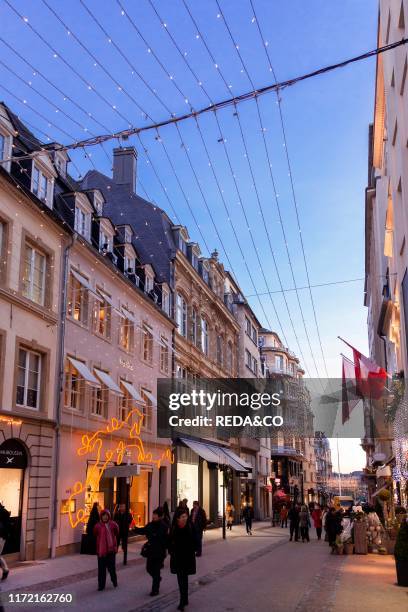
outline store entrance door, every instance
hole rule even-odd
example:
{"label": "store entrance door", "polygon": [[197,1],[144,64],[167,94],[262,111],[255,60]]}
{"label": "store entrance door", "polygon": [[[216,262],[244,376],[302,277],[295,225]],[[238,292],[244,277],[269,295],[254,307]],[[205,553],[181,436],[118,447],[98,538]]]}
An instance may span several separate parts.
{"label": "store entrance door", "polygon": [[15,439],[10,439],[3,442],[0,446],[0,502],[10,514],[8,533],[5,546],[3,550],[4,554],[20,552],[22,513],[22,501],[25,470],[27,466],[27,454],[25,448],[22,443]]}

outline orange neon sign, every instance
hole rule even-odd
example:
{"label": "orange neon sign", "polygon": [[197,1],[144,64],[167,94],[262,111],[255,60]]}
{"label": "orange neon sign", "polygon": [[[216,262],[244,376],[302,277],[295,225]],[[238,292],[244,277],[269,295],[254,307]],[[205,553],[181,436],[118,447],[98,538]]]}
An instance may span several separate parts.
{"label": "orange neon sign", "polygon": [[0,415],[0,421],[13,426],[13,425],[18,426],[22,424],[22,420],[18,419],[15,419],[11,417]]}
{"label": "orange neon sign", "polygon": [[[68,500],[70,527],[75,528],[81,523],[86,524],[88,516],[85,508],[80,508],[75,512],[71,512],[71,508],[75,505],[70,503],[75,497],[87,491],[90,485],[94,491],[98,489],[99,483],[108,464],[113,461],[118,465],[122,464],[125,454],[134,455],[135,462],[154,464],[158,469],[165,460],[174,464],[174,455],[170,447],[166,448],[159,457],[154,458],[152,452],[146,452],[140,433],[144,417],[141,411],[136,408],[130,411],[125,420],[120,420],[113,416],[104,429],[97,430],[94,434],[82,434],[81,445],[77,450],[77,456],[83,456],[95,453],[95,462],[88,471],[85,481],[78,481],[74,484],[72,492]],[[114,449],[104,449],[105,437],[121,430],[126,431],[128,436],[126,441],[120,440]],[[133,423],[132,417],[136,417]]]}

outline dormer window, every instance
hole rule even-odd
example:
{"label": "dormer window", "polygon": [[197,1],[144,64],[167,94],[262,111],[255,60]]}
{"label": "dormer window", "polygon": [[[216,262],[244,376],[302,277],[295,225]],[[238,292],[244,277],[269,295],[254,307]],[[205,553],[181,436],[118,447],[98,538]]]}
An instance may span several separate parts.
{"label": "dormer window", "polygon": [[91,214],[91,212],[84,207],[78,203],[76,203],[75,208],[75,231],[82,236],[88,240],[90,240]]}
{"label": "dormer window", "polygon": [[31,188],[32,193],[35,195],[49,207],[52,208],[53,188],[53,180],[33,161],[32,175]]}
{"label": "dormer window", "polygon": [[55,151],[54,156],[54,163],[57,170],[59,174],[65,177],[67,173],[67,164],[69,160],[69,159],[68,155],[66,151]]}
{"label": "dormer window", "polygon": [[97,217],[98,216],[99,217],[103,215],[103,195],[98,192],[94,192],[94,205]]}
{"label": "dormer window", "polygon": [[131,243],[132,237],[132,232],[131,228],[127,227],[125,227],[124,238],[125,243],[127,244]]}
{"label": "dormer window", "polygon": [[167,315],[170,315],[170,294],[169,289],[164,284],[162,287],[162,299],[161,303],[162,309]]}
{"label": "dormer window", "polygon": [[101,231],[100,236],[100,250],[107,252],[112,252],[113,245],[112,240],[112,236],[111,236],[103,231]]}
{"label": "dormer window", "polygon": [[150,293],[150,291],[153,291],[154,285],[154,276],[151,270],[147,269],[145,269],[145,291],[146,293]]}
{"label": "dormer window", "polygon": [[12,137],[8,134],[0,129],[0,164],[2,168],[9,172],[10,170],[11,162],[10,158],[12,154]]}

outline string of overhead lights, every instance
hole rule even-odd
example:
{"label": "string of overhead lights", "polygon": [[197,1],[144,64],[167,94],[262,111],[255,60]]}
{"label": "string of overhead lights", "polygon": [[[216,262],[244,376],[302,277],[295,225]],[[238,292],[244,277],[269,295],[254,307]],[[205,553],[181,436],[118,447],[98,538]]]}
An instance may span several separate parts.
{"label": "string of overhead lights", "polygon": [[[272,247],[272,242],[263,211],[260,195],[256,186],[255,178],[251,162],[249,156],[248,149],[241,121],[239,121],[239,126],[244,146],[256,197],[259,209],[261,213],[263,224],[267,237],[269,246],[273,259],[275,260]],[[251,87],[255,88],[254,84],[240,50],[239,46],[235,40],[228,22],[221,7],[219,0],[215,0],[220,14],[235,52],[239,59],[243,71],[247,77]],[[320,378],[319,371],[313,349],[302,306],[298,294],[296,294],[298,298],[298,304],[300,311],[303,327],[310,353],[316,373],[317,378]],[[259,111],[259,104],[257,98],[255,98],[258,119],[261,132],[265,138],[265,131]],[[269,161],[268,166],[271,173],[271,165]],[[275,200],[279,199],[275,195]],[[269,155],[266,156],[268,161]]]}
{"label": "string of overhead lights", "polygon": [[85,146],[85,145],[84,144],[84,146]]}
{"label": "string of overhead lights", "polygon": [[[91,146],[114,139],[122,138],[126,139],[133,135],[147,131],[155,130],[173,123],[179,123],[195,117],[201,115],[225,108],[235,106],[241,103],[272,92],[280,91],[297,83],[310,78],[344,67],[353,63],[367,59],[404,45],[408,44],[408,39],[404,38],[396,42],[383,46],[346,60],[291,79],[262,87],[244,93],[215,103],[205,107],[158,122],[149,124],[145,126],[132,127],[112,133],[99,135],[97,138],[90,138],[74,142],[64,145],[59,145],[57,149],[68,150],[84,146]],[[80,79],[85,82],[89,90],[96,92],[95,88],[90,84],[85,81],[81,75],[77,74]],[[117,111],[116,106],[103,99],[104,102],[112,109]],[[25,19],[16,11],[15,11],[21,19]],[[55,57],[62,59],[61,56],[55,55]],[[9,1],[3,0],[10,6]],[[69,66],[68,62],[64,61],[64,63]]]}
{"label": "string of overhead lights", "polygon": [[[241,207],[251,239],[252,244],[258,260],[268,292],[266,293],[269,297],[274,310],[286,344],[288,343],[282,324],[272,297],[263,267],[249,221],[243,203],[243,199],[241,195],[226,144],[226,140],[222,132],[217,111],[214,114],[220,134],[219,142],[222,142],[229,167],[237,193],[239,203]],[[202,41],[214,65],[228,90],[232,88],[227,82],[209,47],[192,14],[188,6],[183,0],[186,9],[196,29],[198,38]],[[306,370],[308,371],[307,364],[296,331],[286,298],[285,294],[283,294],[285,303],[294,335]],[[177,50],[197,82],[198,77],[192,68],[171,34],[168,28],[166,30]],[[247,148],[237,107],[234,114],[237,116],[241,130],[241,138],[243,142],[246,157],[251,171],[252,167],[250,164]],[[271,248],[272,256],[277,276],[282,289],[283,288],[278,267],[273,249]],[[196,123],[202,141],[205,147],[204,139],[197,116]],[[254,187],[258,196],[254,174],[251,172]],[[212,102],[211,98],[204,88],[203,89],[210,102]],[[230,221],[230,215],[227,211],[227,217]],[[161,19],[157,11],[155,11],[158,18]],[[210,161],[211,168],[213,169],[213,165]],[[266,230],[269,236],[269,233],[266,226]],[[269,237],[269,242],[271,246],[271,241]]]}
{"label": "string of overhead lights", "polygon": [[[194,80],[199,84],[211,104],[212,102],[211,98],[206,90],[202,82],[191,66],[186,58],[186,53],[183,53],[167,25],[162,19],[153,3],[149,0],[149,2],[153,9],[157,18],[165,30],[182,59],[193,76]],[[253,238],[251,230],[242,202],[242,198],[238,188],[235,174],[232,169],[231,163],[229,163],[231,172],[237,191],[239,202],[243,210],[251,237],[253,246],[264,281],[269,290],[268,283],[262,262],[257,247]],[[239,250],[243,253],[239,240],[231,219],[231,215],[225,202],[221,188],[220,193],[227,214],[227,218],[232,227],[234,235],[238,242]],[[286,336],[278,312],[271,295],[269,295],[282,335],[287,343]],[[271,324],[261,299],[258,297],[259,303],[268,325],[271,329]],[[222,133],[221,126],[218,119],[217,113],[214,113],[219,130],[221,134],[221,139],[225,146],[225,139]],[[199,125],[198,119],[196,116],[196,124],[201,135],[203,144],[204,140]],[[214,165],[210,157],[208,164],[214,174]],[[249,270],[244,254],[243,259],[248,272]],[[252,276],[249,272],[252,283],[255,288]],[[182,139],[182,145],[186,150],[186,146]],[[180,131],[177,124],[176,125],[179,135]]]}
{"label": "string of overhead lights", "polygon": [[[307,282],[309,287],[309,295],[312,307],[313,314],[320,350],[326,377],[329,378],[326,360],[323,347],[313,294],[310,287],[310,275],[309,270],[300,222],[300,218],[297,201],[297,197],[294,182],[292,167],[286,135],[285,125],[280,95],[277,91],[277,100],[281,127],[284,145],[285,154],[290,181],[293,204],[294,204],[303,260],[306,273]],[[262,31],[255,9],[253,0],[249,0],[253,13],[257,30],[261,39],[270,70],[276,83],[277,79],[273,66],[270,53],[264,37]],[[257,101],[258,112],[260,116],[258,99]],[[297,285],[293,277],[294,286]]]}

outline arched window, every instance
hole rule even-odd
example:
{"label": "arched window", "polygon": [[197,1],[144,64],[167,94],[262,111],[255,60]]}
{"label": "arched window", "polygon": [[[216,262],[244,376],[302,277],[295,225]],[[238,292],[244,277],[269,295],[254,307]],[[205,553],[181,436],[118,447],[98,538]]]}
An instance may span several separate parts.
{"label": "arched window", "polygon": [[204,354],[208,355],[209,353],[209,333],[208,324],[205,318],[201,317],[201,350],[202,350]]}
{"label": "arched window", "polygon": [[176,322],[178,327],[178,331],[182,336],[187,338],[187,304],[184,298],[181,294],[177,293],[176,300]]}

